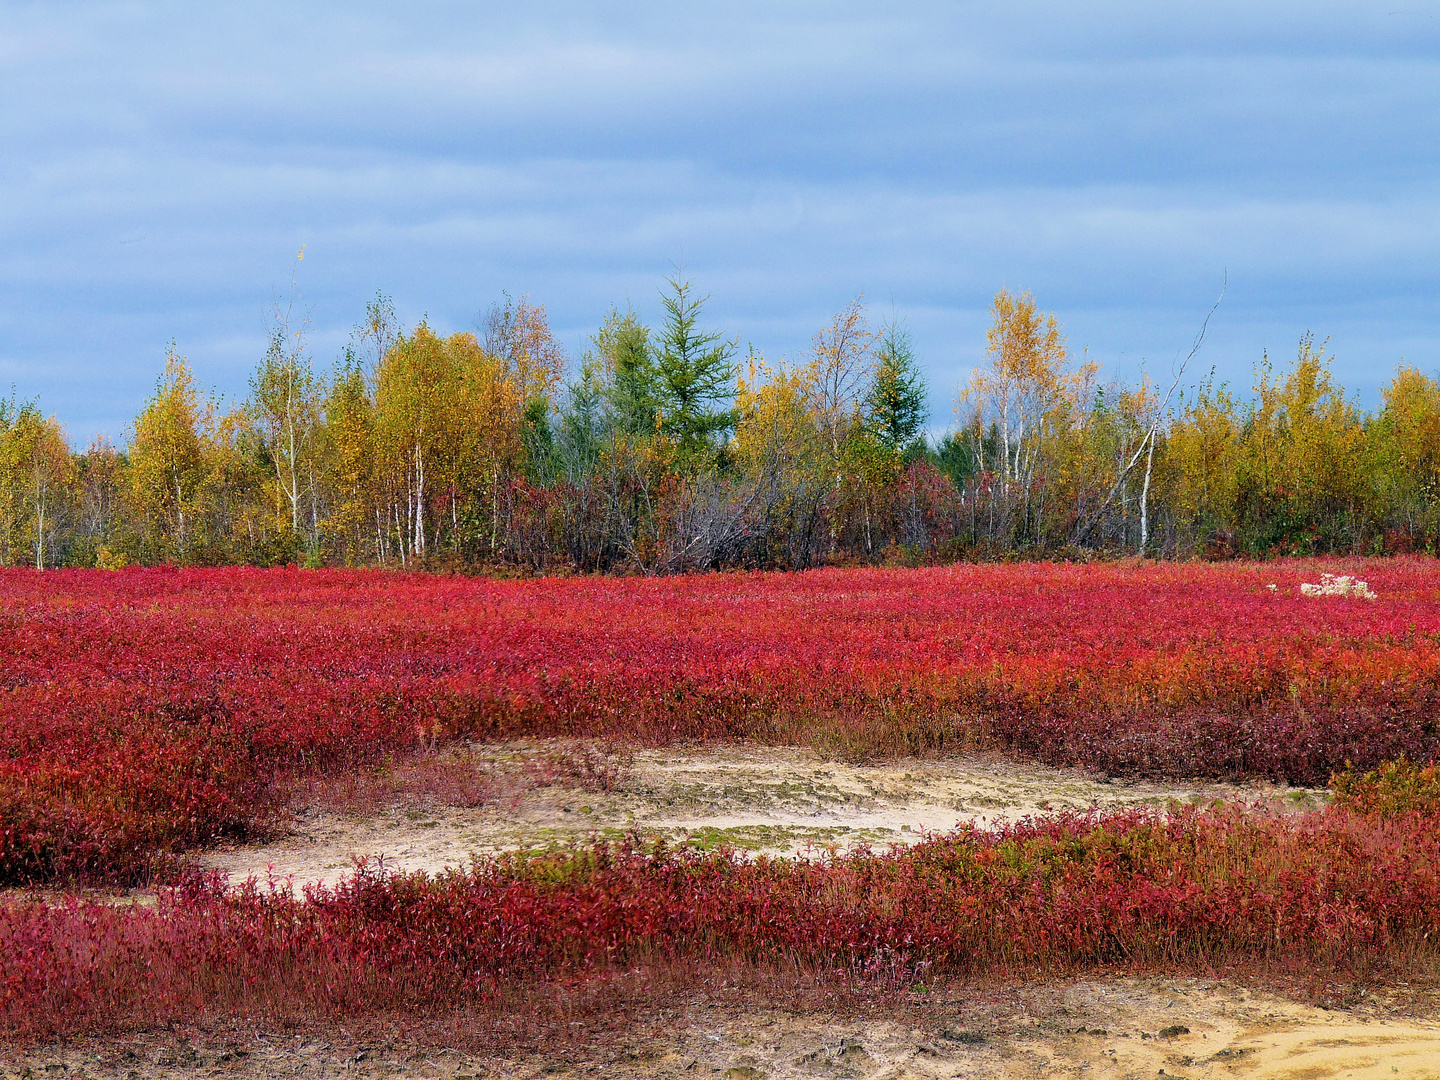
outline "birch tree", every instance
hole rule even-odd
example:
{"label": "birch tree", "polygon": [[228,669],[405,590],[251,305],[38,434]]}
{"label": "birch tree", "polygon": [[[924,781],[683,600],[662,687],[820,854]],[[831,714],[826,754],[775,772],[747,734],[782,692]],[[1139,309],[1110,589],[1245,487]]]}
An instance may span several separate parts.
{"label": "birch tree", "polygon": [[13,399],[0,399],[0,564],[15,565],[27,560],[40,570],[53,560],[59,541],[59,509],[63,501],[70,456],[64,435],[54,417],[46,419],[34,403],[19,404]]}
{"label": "birch tree", "polygon": [[319,414],[319,389],[306,351],[303,330],[292,330],[289,318],[278,316],[266,354],[251,379],[252,406],[258,427],[271,460],[277,500],[277,516],[288,512],[290,532],[297,537],[301,535],[303,515],[308,547],[313,551],[318,543],[319,525],[317,504],[315,446]]}
{"label": "birch tree", "polygon": [[1049,485],[1070,441],[1082,435],[1087,411],[1080,406],[1094,395],[1095,363],[1073,365],[1055,314],[1041,312],[1030,293],[1014,294],[1002,287],[993,300],[985,360],[962,391],[957,406],[963,429],[969,431],[976,460],[992,482],[992,507],[997,499],[1006,528],[1017,530],[1014,539],[1042,540]]}
{"label": "birch tree", "polygon": [[842,444],[859,415],[861,398],[874,373],[877,335],[869,323],[862,297],[857,297],[831,319],[831,323],[815,335],[811,349],[813,405],[833,461],[837,464],[841,458]]}
{"label": "birch tree", "polygon": [[428,503],[437,462],[447,446],[445,403],[457,394],[459,379],[442,340],[423,322],[411,335],[400,335],[382,358],[376,378],[376,435],[391,485],[391,508],[401,559],[425,556],[428,544]]}
{"label": "birch tree", "polygon": [[135,499],[158,551],[183,561],[189,556],[195,539],[197,498],[204,475],[202,432],[208,425],[212,411],[208,401],[202,401],[188,364],[172,344],[167,350],[165,368],[154,393],[136,420],[129,456],[129,475]]}

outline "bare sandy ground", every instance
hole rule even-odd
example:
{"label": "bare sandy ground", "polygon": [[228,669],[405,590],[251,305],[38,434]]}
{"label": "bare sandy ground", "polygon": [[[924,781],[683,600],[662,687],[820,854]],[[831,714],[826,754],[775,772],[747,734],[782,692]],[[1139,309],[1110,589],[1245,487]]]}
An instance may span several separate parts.
{"label": "bare sandy ground", "polygon": [[332,884],[365,857],[397,870],[437,872],[498,851],[564,845],[595,839],[619,839],[632,832],[707,847],[723,844],[742,850],[789,856],[915,842],[929,832],[946,832],[963,823],[988,824],[1054,811],[1151,806],[1222,799],[1278,799],[1295,808],[1317,804],[1325,793],[1270,785],[1190,784],[1107,781],[1076,771],[1042,769],[979,756],[943,761],[903,761],[864,766],[827,761],[807,750],[765,747],[641,751],[612,762],[604,778],[609,790],[587,790],[566,776],[547,783],[547,771],[534,766],[568,752],[565,743],[517,743],[467,751],[469,764],[507,780],[487,803],[474,809],[431,805],[415,797],[400,799],[377,815],[357,816],[314,805],[298,810],[291,835],[269,844],[213,850],[204,861],[237,881],[250,877]]}
{"label": "bare sandy ground", "polygon": [[447,1046],[353,1040],[338,1032],[322,1038],[253,1031],[192,1040],[157,1034],[114,1043],[87,1042],[36,1050],[5,1061],[9,1075],[113,1078],[278,1077],[421,1077],[445,1080],[485,1077],[655,1077],[757,1080],[764,1078],[998,1078],[1244,1078],[1248,1080],[1417,1080],[1440,1077],[1440,1024],[1390,1014],[1380,1005],[1346,1013],[1301,1005],[1231,986],[1180,980],[1112,980],[1004,991],[975,1001],[905,1007],[878,1018],[694,1005],[641,1019],[630,1030],[589,1042],[582,1034],[560,1044],[509,1052],[501,1058]]}

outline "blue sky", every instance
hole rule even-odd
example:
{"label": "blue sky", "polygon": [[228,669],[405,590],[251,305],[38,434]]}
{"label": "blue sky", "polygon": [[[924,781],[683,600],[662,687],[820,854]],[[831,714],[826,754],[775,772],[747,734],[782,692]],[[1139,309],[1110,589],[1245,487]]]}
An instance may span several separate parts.
{"label": "blue sky", "polygon": [[856,293],[909,325],[932,383],[935,427],[948,423],[954,391],[982,355],[989,300],[999,286],[1029,289],[1108,375],[1164,374],[1188,345],[1227,272],[1230,286],[1196,366],[1246,389],[1262,351],[1286,360],[1305,331],[1330,338],[1338,377],[1369,406],[1400,359],[1432,372],[1440,363],[1440,7],[1432,3],[903,3],[626,4],[0,2],[0,385],[56,414],[77,443],[103,432],[117,440],[153,386],[172,337],[204,383],[234,400],[263,349],[268,307],[297,270],[317,365],[327,368],[377,289],[392,295],[403,319],[463,330],[505,290],[545,305],[560,339],[576,354],[612,303],[655,317],[659,282],[680,263],[711,298],[708,321],[773,357],[801,355],[815,330]]}

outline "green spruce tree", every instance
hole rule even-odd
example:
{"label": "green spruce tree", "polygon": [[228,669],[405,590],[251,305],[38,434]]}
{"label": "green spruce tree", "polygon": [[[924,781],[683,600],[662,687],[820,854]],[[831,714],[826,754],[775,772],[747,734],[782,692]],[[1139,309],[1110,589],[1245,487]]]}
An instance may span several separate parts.
{"label": "green spruce tree", "polygon": [[612,309],[595,338],[596,347],[608,372],[607,402],[612,421],[621,432],[636,436],[654,435],[662,408],[663,387],[653,354],[649,330],[639,320],[634,311],[627,308],[623,314],[617,309]]}
{"label": "green spruce tree", "polygon": [[905,451],[915,442],[928,418],[928,389],[915,357],[909,334],[893,321],[883,329],[878,350],[875,374],[864,401],[867,423],[877,442],[891,451]]}
{"label": "green spruce tree", "polygon": [[716,450],[718,441],[737,421],[732,405],[735,388],[736,369],[732,359],[738,345],[717,332],[700,333],[696,326],[699,314],[708,297],[692,298],[690,282],[679,275],[667,281],[671,292],[661,295],[666,317],[657,342],[656,363],[663,391],[661,429],[675,439],[682,457],[693,462],[709,457]]}

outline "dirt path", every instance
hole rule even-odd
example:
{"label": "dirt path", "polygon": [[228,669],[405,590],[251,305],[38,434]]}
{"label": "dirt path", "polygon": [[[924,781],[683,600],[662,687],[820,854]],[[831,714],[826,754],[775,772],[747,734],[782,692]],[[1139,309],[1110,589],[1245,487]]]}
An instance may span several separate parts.
{"label": "dirt path", "polygon": [[1051,811],[1150,806],[1224,798],[1280,798],[1295,806],[1314,805],[1324,793],[1263,785],[1109,782],[1075,771],[1042,769],[979,756],[943,761],[902,761],[864,767],[825,760],[806,750],[757,747],[646,751],[601,765],[593,748],[583,748],[587,769],[566,768],[567,755],[583,752],[565,743],[519,743],[468,750],[467,765],[497,777],[497,792],[479,808],[444,806],[410,794],[377,813],[359,815],[311,806],[297,816],[292,835],[274,843],[212,851],[205,861],[238,881],[253,876],[331,883],[352,870],[357,857],[380,858],[395,869],[436,872],[500,850],[565,845],[593,838],[619,839],[632,832],[710,848],[723,843],[738,849],[784,855],[914,842],[928,832],[947,832],[962,823],[988,824]]}

